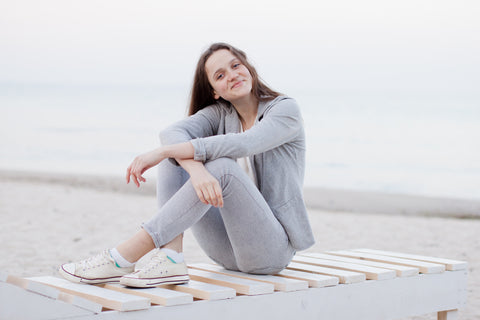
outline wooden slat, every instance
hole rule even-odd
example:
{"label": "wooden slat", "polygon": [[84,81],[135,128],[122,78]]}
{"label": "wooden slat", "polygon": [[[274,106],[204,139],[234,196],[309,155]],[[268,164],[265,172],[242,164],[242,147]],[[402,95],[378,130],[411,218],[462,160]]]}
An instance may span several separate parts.
{"label": "wooden slat", "polygon": [[46,285],[38,283],[39,282],[32,281],[27,278],[23,278],[11,275],[8,276],[5,282],[10,283],[32,292],[37,293],[50,298],[55,299],[59,298],[60,291],[56,289]]}
{"label": "wooden slat", "polygon": [[107,308],[122,311],[126,311],[146,309],[150,308],[150,300],[146,298],[136,296],[118,292],[90,285],[73,283],[67,280],[49,276],[44,277],[34,277],[29,279],[52,286],[64,292],[78,296],[100,304]]}
{"label": "wooden slat", "polygon": [[353,251],[342,250],[338,251],[329,251],[330,254],[335,254],[343,256],[358,258],[367,260],[406,266],[415,267],[419,269],[420,273],[440,273],[445,271],[445,266],[443,265],[419,261],[400,258],[384,256],[361,252]]}
{"label": "wooden slat", "polygon": [[9,275],[7,281],[7,282],[18,286],[28,291],[36,293],[49,298],[62,301],[82,308],[93,312],[98,313],[102,311],[102,305],[86,299],[70,294],[64,292],[60,292],[57,288],[34,281],[29,278],[20,278],[15,276]]}
{"label": "wooden slat", "polygon": [[307,281],[310,287],[317,288],[329,286],[334,286],[339,284],[339,278],[332,276],[328,276],[320,274],[315,274],[307,272],[298,271],[296,270],[284,269],[279,273],[275,275],[279,276],[294,279],[302,280]]}
{"label": "wooden slat", "polygon": [[420,269],[413,267],[402,266],[372,261],[368,260],[364,260],[357,258],[350,258],[336,255],[332,254],[312,253],[305,253],[301,256],[306,256],[314,258],[320,258],[330,260],[341,261],[343,262],[359,264],[368,266],[382,268],[396,271],[396,276],[400,277],[413,276],[418,275]]}
{"label": "wooden slat", "polygon": [[190,278],[195,280],[218,285],[223,286],[229,287],[235,289],[237,293],[248,295],[255,295],[273,293],[275,287],[271,284],[250,280],[237,278],[232,276],[199,270],[193,269],[189,269],[189,274]]}
{"label": "wooden slat", "polygon": [[25,279],[9,276],[9,280],[17,285],[19,285],[25,289],[32,292],[48,297],[52,299],[56,299],[82,308],[96,313],[100,313],[103,307],[101,304],[83,298],[69,293],[63,292],[56,288],[49,285],[38,282],[33,279],[35,278],[25,278]]}
{"label": "wooden slat", "polygon": [[58,296],[58,300],[71,304],[75,306],[80,307],[83,309],[91,311],[95,313],[100,313],[104,307],[100,304],[92,301],[75,295],[64,292],[60,292]]}
{"label": "wooden slat", "polygon": [[54,299],[58,299],[61,292],[57,289],[34,281],[28,281],[27,285],[25,288],[26,290],[43,295],[44,296]]}
{"label": "wooden slat", "polygon": [[395,257],[421,261],[428,262],[445,265],[446,269],[450,271],[459,270],[463,270],[467,268],[468,264],[466,261],[453,260],[451,259],[438,258],[427,256],[403,253],[379,250],[367,249],[356,249],[352,251],[356,251],[375,254]]}
{"label": "wooden slat", "polygon": [[236,297],[236,291],[232,288],[220,286],[208,283],[200,282],[201,281],[190,280],[188,283],[179,285],[163,285],[162,287],[173,290],[190,294],[194,297],[198,299],[207,300],[217,300],[230,299]]}
{"label": "wooden slat", "polygon": [[289,269],[308,272],[325,275],[334,276],[338,278],[340,283],[344,284],[361,282],[366,280],[365,274],[361,273],[354,272],[336,269],[317,266],[310,265],[301,263],[291,262],[286,268]]}
{"label": "wooden slat", "polygon": [[193,302],[193,297],[191,294],[179,292],[174,290],[169,290],[165,288],[156,287],[152,288],[136,288],[126,287],[122,285],[118,284],[104,284],[99,286],[104,288],[121,292],[133,295],[143,296],[141,297],[149,298],[152,304],[157,304],[165,306],[188,304]]}
{"label": "wooden slat", "polygon": [[15,285],[24,289],[26,289],[28,285],[29,281],[30,280],[12,275],[8,275],[6,280],[5,282]]}
{"label": "wooden slat", "polygon": [[286,291],[284,292],[303,290],[308,289],[308,282],[301,280],[285,278],[271,275],[257,275],[227,270],[222,267],[217,265],[200,263],[189,265],[190,269],[191,268],[207,271],[228,275],[244,279],[248,279],[268,283],[274,285],[274,289],[277,291]]}
{"label": "wooden slat", "polygon": [[295,256],[292,261],[300,263],[310,264],[312,265],[332,268],[362,273],[366,275],[366,279],[371,280],[382,280],[391,279],[395,278],[395,272],[392,270],[382,269],[374,267],[367,266],[330,260],[301,256]]}

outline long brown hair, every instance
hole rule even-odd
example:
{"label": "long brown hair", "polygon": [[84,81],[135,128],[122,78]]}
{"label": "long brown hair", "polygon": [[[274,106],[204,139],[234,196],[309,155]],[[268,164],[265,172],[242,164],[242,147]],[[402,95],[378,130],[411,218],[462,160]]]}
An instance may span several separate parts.
{"label": "long brown hair", "polygon": [[[205,68],[206,60],[215,52],[222,49],[229,50],[249,71],[252,77],[252,92],[258,101],[266,101],[277,97],[281,94],[271,89],[261,80],[253,66],[248,62],[246,54],[242,51],[226,43],[214,43],[202,54],[197,64],[192,87],[188,115],[192,115],[209,105],[213,104],[217,101],[214,97],[214,91],[209,82]],[[219,98],[220,101],[226,101],[222,98]]]}

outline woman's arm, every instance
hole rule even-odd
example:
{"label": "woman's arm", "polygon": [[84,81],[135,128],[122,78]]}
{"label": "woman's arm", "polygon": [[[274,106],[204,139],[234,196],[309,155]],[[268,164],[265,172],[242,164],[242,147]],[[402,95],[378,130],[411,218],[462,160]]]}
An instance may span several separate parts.
{"label": "woman's arm", "polygon": [[175,158],[179,163],[190,175],[192,184],[199,198],[203,203],[212,205],[216,207],[223,207],[223,201],[222,192],[218,180],[209,173],[201,162],[193,160],[194,150],[193,145],[189,142],[163,146],[141,155],[137,156],[132,163],[127,169],[126,178],[128,184],[131,178],[138,188],[141,182],[145,182],[147,180],[143,177],[143,173],[167,158]]}
{"label": "woman's arm", "polygon": [[294,100],[286,97],[279,98],[270,109],[266,111],[261,121],[250,129],[241,133],[230,133],[194,139],[190,140],[195,150],[194,159],[201,161],[213,160],[221,157],[238,158],[253,155],[267,151],[291,141],[303,131],[303,120],[298,106]]}
{"label": "woman's arm", "polygon": [[136,157],[127,169],[126,176],[127,183],[129,183],[131,178],[138,188],[140,185],[139,181],[144,182],[147,180],[142,176],[144,172],[156,165],[167,158],[173,158],[181,160],[184,159],[193,159],[194,151],[193,145],[189,142],[186,142],[177,144],[162,146],[146,153],[140,155]]}

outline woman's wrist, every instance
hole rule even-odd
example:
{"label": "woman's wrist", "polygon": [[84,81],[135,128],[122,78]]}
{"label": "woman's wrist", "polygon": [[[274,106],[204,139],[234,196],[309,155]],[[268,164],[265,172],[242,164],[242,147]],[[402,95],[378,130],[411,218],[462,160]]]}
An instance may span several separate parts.
{"label": "woman's wrist", "polygon": [[169,157],[167,153],[167,149],[166,151],[165,146],[162,146],[158,148],[154,150],[154,151],[159,158],[163,160],[169,158]]}
{"label": "woman's wrist", "polygon": [[190,174],[192,173],[192,170],[194,170],[200,167],[203,167],[203,163],[202,162],[191,159],[176,159],[176,160],[185,171]]}
{"label": "woman's wrist", "polygon": [[163,158],[174,158],[178,160],[179,159],[193,159],[194,154],[194,150],[193,145],[189,142],[184,142],[186,143],[182,143],[170,145],[166,145],[159,148],[159,150]]}

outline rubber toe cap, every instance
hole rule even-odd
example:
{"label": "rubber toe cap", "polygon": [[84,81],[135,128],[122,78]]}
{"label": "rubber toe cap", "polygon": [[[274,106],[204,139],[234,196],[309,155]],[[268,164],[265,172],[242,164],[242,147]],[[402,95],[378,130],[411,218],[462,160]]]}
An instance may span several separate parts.
{"label": "rubber toe cap", "polygon": [[66,263],[68,264],[63,264],[61,267],[63,270],[73,275],[75,274],[75,264],[73,263]]}

